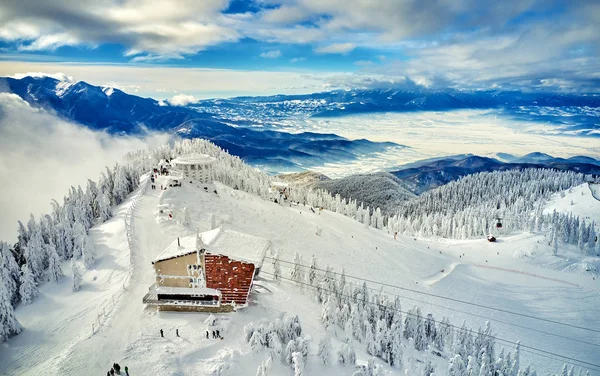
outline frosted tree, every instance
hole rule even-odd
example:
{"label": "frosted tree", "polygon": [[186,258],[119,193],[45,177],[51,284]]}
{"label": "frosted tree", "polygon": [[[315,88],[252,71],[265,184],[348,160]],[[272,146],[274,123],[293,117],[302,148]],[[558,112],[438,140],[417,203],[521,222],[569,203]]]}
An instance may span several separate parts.
{"label": "frosted tree", "polygon": [[320,341],[318,345],[318,349],[317,354],[325,366],[329,366],[331,363],[331,358],[332,348],[331,341],[329,335],[325,335]]}
{"label": "frosted tree", "polygon": [[303,263],[301,255],[296,252],[294,257],[293,268],[291,272],[291,279],[298,283],[299,288],[302,289],[302,288],[305,278],[304,279]]}
{"label": "frosted tree", "polygon": [[391,339],[391,347],[389,361],[390,365],[401,370],[403,362],[402,358],[403,356],[401,339],[402,335],[401,330],[401,325],[393,324],[390,331]]}
{"label": "frosted tree", "polygon": [[311,286],[315,286],[317,282],[317,269],[318,269],[316,257],[313,255],[311,259],[311,263],[308,275],[308,282]]}
{"label": "frosted tree", "polygon": [[590,226],[587,244],[587,252],[588,254],[593,256],[595,253],[596,239],[596,235],[594,227],[595,225],[593,222],[591,226]]}
{"label": "frosted tree", "polygon": [[60,257],[57,252],[56,249],[51,242],[50,244],[46,245],[46,251],[48,255],[49,259],[49,265],[48,269],[50,280],[54,282],[58,282],[64,275],[62,268],[61,261]]}
{"label": "frosted tree", "polygon": [[284,357],[285,363],[291,365],[293,361],[293,354],[297,352],[297,345],[295,340],[291,339],[292,340],[289,340],[286,346],[285,353]]}
{"label": "frosted tree", "polygon": [[129,193],[129,184],[126,172],[124,167],[117,164],[114,169],[115,170],[114,175],[114,185],[112,193],[114,201],[114,204],[120,204],[126,198]]}
{"label": "frosted tree", "polygon": [[110,198],[106,192],[102,192],[97,195],[95,205],[97,208],[97,215],[100,221],[104,222],[109,219],[112,215]]}
{"label": "frosted tree", "polygon": [[29,266],[30,271],[32,272],[36,282],[40,281],[43,274],[45,263],[45,258],[44,245],[41,232],[36,224],[30,232],[31,236],[27,245],[24,251],[25,260]]}
{"label": "frosted tree", "polygon": [[557,256],[558,252],[558,237],[555,229],[554,233],[553,240],[552,252],[554,256]]}
{"label": "frosted tree", "polygon": [[273,260],[272,264],[273,266],[273,278],[275,281],[279,281],[281,278],[281,269],[279,257],[279,253],[277,252],[274,257]]}
{"label": "frosted tree", "polygon": [[435,370],[435,368],[431,360],[429,359],[428,358],[423,368],[422,376],[430,376],[434,374]]}
{"label": "frosted tree", "polygon": [[21,302],[26,305],[31,304],[37,295],[38,291],[33,271],[31,271],[28,264],[24,264],[21,268],[21,276],[20,285],[19,289],[21,298]]}
{"label": "frosted tree", "polygon": [[254,355],[258,354],[262,349],[264,346],[263,342],[262,335],[259,331],[254,331],[252,335],[250,340],[250,344],[252,351]]}
{"label": "frosted tree", "polygon": [[466,368],[464,364],[463,360],[461,356],[457,354],[452,358],[451,358],[449,362],[449,366],[447,375],[450,376],[464,376],[466,373]]}
{"label": "frosted tree", "polygon": [[71,260],[72,276],[72,283],[73,281],[72,288],[73,292],[76,292],[80,290],[81,285],[82,281],[82,277],[81,272],[76,262],[74,256]]}
{"label": "frosted tree", "polygon": [[585,245],[587,242],[587,236],[585,220],[581,220],[578,233],[578,249],[583,250]]}
{"label": "frosted tree", "polygon": [[83,262],[86,269],[90,269],[94,265],[95,261],[95,247],[89,236],[85,235],[82,238],[82,244],[81,246]]}
{"label": "frosted tree", "polygon": [[11,274],[11,266],[7,265],[8,257],[12,258],[12,256],[6,254],[9,250],[5,243],[0,243],[0,326],[0,342],[3,342],[13,335],[19,334],[22,330],[22,327],[15,317],[12,299],[16,289],[16,285],[12,275]]}
{"label": "frosted tree", "polygon": [[292,360],[294,371],[294,376],[302,376],[304,372],[304,360],[301,353],[297,352],[293,352],[295,353],[292,353]]}
{"label": "frosted tree", "polygon": [[7,243],[0,242],[0,274],[2,278],[2,282],[6,288],[8,292],[12,306],[14,306],[20,301],[19,293],[19,289],[18,289],[21,276],[21,272],[19,267],[13,256],[11,251]]}

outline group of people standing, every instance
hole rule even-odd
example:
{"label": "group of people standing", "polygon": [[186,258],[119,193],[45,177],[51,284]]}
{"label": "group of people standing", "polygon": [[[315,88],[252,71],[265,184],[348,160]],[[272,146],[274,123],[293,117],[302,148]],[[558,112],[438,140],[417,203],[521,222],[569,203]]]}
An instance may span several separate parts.
{"label": "group of people standing", "polygon": [[[212,338],[215,339],[222,339],[224,338],[220,335],[220,331],[217,329],[212,331]],[[164,333],[163,329],[160,329],[160,336],[163,337],[164,337]],[[210,333],[207,329],[206,334],[206,338],[209,339]],[[175,332],[177,337],[179,337],[179,333],[177,328]]]}
{"label": "group of people standing", "polygon": [[[121,368],[119,364],[117,363],[113,363],[113,365],[111,369],[107,372],[107,376],[112,376],[116,374],[117,375],[121,375]],[[126,367],[125,365],[124,370],[126,376],[129,376],[128,369],[127,365]]]}

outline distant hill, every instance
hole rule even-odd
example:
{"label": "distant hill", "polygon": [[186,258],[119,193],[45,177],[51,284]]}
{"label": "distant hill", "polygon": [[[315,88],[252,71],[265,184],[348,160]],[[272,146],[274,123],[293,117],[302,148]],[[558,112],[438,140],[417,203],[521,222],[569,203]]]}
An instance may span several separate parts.
{"label": "distant hill", "polygon": [[600,175],[600,161],[590,157],[578,156],[566,159],[553,157],[547,154],[539,153],[531,153],[521,157],[517,157],[507,154],[501,153],[504,158],[513,161],[509,163],[493,158],[467,155],[450,156],[444,159],[427,160],[409,164],[409,168],[402,166],[391,173],[402,181],[405,186],[413,193],[419,194],[458,179],[463,176],[479,172],[499,171],[529,168],[551,168],[564,171],[573,171],[587,174]]}
{"label": "distant hill", "polygon": [[353,175],[345,178],[332,180],[324,180],[315,184],[315,187],[325,189],[333,195],[340,194],[341,197],[348,199],[352,198],[374,209],[379,207],[384,214],[390,214],[391,210],[401,203],[416,196],[405,187],[403,181],[388,173],[384,172],[378,173]]}
{"label": "distant hill", "polygon": [[323,174],[311,171],[305,171],[303,172],[279,175],[276,177],[287,183],[292,183],[297,186],[304,187],[312,187],[318,184],[318,183],[331,180],[330,178]]}

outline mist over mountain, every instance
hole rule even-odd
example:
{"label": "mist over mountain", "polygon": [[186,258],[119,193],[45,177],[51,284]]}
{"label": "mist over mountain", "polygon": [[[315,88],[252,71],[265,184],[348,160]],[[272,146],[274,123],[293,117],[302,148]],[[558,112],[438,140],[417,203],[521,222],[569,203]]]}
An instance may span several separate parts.
{"label": "mist over mountain", "polygon": [[42,108],[57,114],[62,118],[74,121],[94,130],[101,130],[113,134],[140,135],[155,131],[166,132],[184,138],[206,138],[223,148],[251,163],[273,171],[301,171],[305,166],[320,165],[328,161],[340,161],[356,159],[359,154],[379,152],[398,145],[390,142],[378,143],[363,139],[359,140],[350,140],[336,135],[306,132],[293,134],[268,130],[258,130],[244,127],[242,123],[231,119],[226,119],[188,107],[175,106],[149,98],[143,98],[128,94],[115,88],[94,86],[82,81],[77,82],[65,81],[49,77],[28,77],[20,79],[8,78],[0,78],[0,92],[14,93],[34,107]]}

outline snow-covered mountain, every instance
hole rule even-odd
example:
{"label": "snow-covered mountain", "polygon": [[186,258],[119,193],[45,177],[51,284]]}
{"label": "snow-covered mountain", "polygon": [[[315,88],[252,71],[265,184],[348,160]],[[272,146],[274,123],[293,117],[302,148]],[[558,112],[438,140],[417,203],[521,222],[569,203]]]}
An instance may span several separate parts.
{"label": "snow-covered mountain", "polygon": [[304,167],[355,159],[357,155],[384,151],[388,148],[400,146],[393,143],[381,143],[364,140],[350,140],[336,135],[305,132],[293,134],[268,130],[258,130],[244,127],[244,122],[229,118],[220,118],[212,114],[185,107],[173,106],[151,99],[128,94],[116,88],[94,86],[81,81],[73,82],[47,77],[28,77],[20,79],[8,78],[0,78],[0,92],[8,92],[16,94],[33,106],[48,109],[63,117],[95,130],[103,130],[110,133],[137,135],[152,131],[169,132],[184,138],[202,137],[210,140],[225,149],[251,163],[276,171],[301,171]]}

